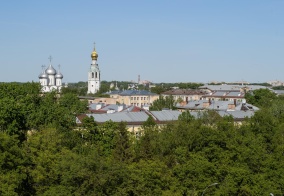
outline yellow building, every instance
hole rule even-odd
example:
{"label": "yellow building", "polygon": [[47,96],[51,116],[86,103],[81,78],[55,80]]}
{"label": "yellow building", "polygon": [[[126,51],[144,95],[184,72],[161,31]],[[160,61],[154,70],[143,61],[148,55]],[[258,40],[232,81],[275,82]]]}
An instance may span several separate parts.
{"label": "yellow building", "polygon": [[141,107],[145,106],[150,105],[156,100],[159,98],[159,95],[148,91],[142,90],[127,90],[123,91],[113,91],[107,94],[111,95],[110,96],[110,98],[116,99],[118,103],[123,104],[136,106]]}

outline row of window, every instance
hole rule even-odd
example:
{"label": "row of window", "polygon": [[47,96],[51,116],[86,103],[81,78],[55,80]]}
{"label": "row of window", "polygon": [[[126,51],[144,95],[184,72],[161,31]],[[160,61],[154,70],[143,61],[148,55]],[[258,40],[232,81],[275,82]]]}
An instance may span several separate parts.
{"label": "row of window", "polygon": [[147,105],[149,105],[149,103],[140,103],[142,104],[138,103],[131,103],[131,105],[138,106],[142,106],[140,107]]}
{"label": "row of window", "polygon": [[[131,97],[131,100],[145,100],[149,100],[149,97]],[[139,99],[139,98],[140,98],[141,99]]]}

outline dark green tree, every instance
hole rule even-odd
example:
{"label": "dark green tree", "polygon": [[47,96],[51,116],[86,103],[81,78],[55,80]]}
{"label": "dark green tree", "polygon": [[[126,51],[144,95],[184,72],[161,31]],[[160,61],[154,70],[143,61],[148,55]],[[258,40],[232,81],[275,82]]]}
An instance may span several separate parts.
{"label": "dark green tree", "polygon": [[164,96],[159,96],[159,98],[153,102],[154,103],[150,106],[150,110],[153,111],[160,111],[165,108],[174,110],[175,108],[176,110],[176,103],[174,99],[173,100],[173,96],[169,96],[163,97]]}

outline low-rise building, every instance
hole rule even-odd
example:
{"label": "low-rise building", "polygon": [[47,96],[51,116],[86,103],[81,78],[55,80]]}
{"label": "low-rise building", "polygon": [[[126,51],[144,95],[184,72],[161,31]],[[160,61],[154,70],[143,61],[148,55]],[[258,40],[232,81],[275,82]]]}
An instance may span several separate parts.
{"label": "low-rise building", "polygon": [[153,102],[159,98],[159,95],[155,93],[152,93],[148,91],[144,90],[126,90],[122,91],[114,91],[107,93],[110,97],[111,98],[115,99],[117,103],[123,104],[136,106],[141,107],[152,104]]}
{"label": "low-rise building", "polygon": [[161,95],[165,97],[168,96],[172,96],[175,101],[183,101],[187,102],[190,101],[203,99],[201,98],[207,94],[207,92],[202,90],[183,89],[173,89],[162,93]]}

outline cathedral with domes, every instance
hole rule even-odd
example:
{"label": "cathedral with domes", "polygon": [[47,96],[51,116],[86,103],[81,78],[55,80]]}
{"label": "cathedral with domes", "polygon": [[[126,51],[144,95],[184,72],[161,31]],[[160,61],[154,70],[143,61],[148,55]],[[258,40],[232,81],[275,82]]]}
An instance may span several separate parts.
{"label": "cathedral with domes", "polygon": [[40,83],[42,87],[42,92],[47,92],[56,91],[60,92],[62,87],[62,82],[63,76],[61,72],[60,71],[60,64],[58,70],[54,69],[51,63],[51,57],[49,57],[50,61],[50,65],[45,70],[45,66],[42,66],[42,73],[40,73],[39,77]]}
{"label": "cathedral with domes", "polygon": [[98,55],[96,51],[95,46],[94,49],[92,53],[91,54],[92,61],[88,74],[88,94],[94,94],[98,92],[100,88],[100,72],[99,67],[97,63]]}

